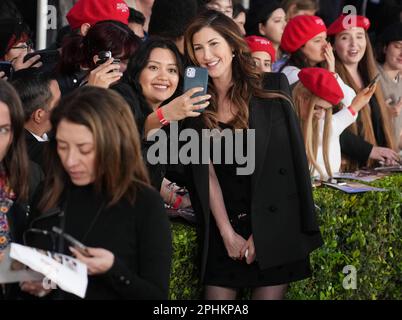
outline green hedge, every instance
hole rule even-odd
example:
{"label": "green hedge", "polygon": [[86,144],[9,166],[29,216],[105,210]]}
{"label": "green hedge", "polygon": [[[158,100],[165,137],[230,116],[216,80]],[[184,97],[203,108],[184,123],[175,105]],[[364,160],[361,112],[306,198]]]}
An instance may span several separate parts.
{"label": "green hedge", "polygon": [[[325,245],[311,255],[313,274],[311,278],[292,284],[287,295],[287,299],[402,299],[402,175],[398,174],[371,183],[374,186],[386,188],[388,192],[370,192],[362,194],[349,195],[337,190],[325,187],[314,189],[314,195],[316,203],[321,209],[318,213],[319,221]],[[170,291],[170,299],[196,299],[201,298],[201,288],[198,282],[197,273],[197,242],[194,228],[179,222],[172,222],[174,255]],[[342,271],[347,264],[355,267],[357,272],[357,288],[347,290],[342,286],[346,275]]]}

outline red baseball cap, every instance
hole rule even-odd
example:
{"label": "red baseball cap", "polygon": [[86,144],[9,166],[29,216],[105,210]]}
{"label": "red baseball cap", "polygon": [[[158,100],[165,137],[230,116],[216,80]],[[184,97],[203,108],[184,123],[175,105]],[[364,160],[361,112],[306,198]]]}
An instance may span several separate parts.
{"label": "red baseball cap", "polygon": [[370,22],[368,18],[363,16],[353,15],[342,15],[336,19],[329,27],[327,33],[329,35],[335,35],[345,30],[350,29],[354,27],[360,27],[366,30],[367,31],[368,30],[370,26]]}
{"label": "red baseball cap", "polygon": [[72,8],[68,13],[66,17],[69,23],[70,27],[74,30],[80,28],[82,24],[87,23],[92,26],[100,21],[109,20],[116,20],[126,24],[128,24],[129,13],[129,9],[126,3],[122,0],[79,0]]}
{"label": "red baseball cap", "polygon": [[299,79],[303,85],[315,95],[320,98],[324,99],[334,105],[337,105],[343,99],[344,95],[342,90],[333,74],[327,70],[322,68],[302,68],[298,75]]}
{"label": "red baseball cap", "polygon": [[286,52],[290,53],[294,53],[308,41],[317,35],[322,32],[326,32],[327,30],[324,22],[321,18],[316,16],[301,15],[293,18],[289,21],[284,30],[281,41],[281,46]]}
{"label": "red baseball cap", "polygon": [[268,53],[271,57],[272,64],[274,62],[275,62],[276,51],[271,42],[267,39],[263,37],[252,35],[254,36],[249,36],[245,38],[246,41],[251,51],[252,52],[256,52],[260,51]]}

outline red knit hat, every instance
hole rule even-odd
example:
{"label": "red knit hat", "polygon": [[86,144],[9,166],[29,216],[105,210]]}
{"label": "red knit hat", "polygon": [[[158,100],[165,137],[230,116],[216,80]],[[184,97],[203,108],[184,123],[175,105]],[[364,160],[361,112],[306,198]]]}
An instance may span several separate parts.
{"label": "red knit hat", "polygon": [[298,75],[299,79],[303,85],[315,95],[329,102],[334,105],[336,105],[343,99],[344,95],[342,90],[333,74],[327,70],[322,68],[302,68]]}
{"label": "red knit hat", "polygon": [[96,23],[100,21],[107,20],[116,20],[128,25],[129,9],[126,3],[122,0],[79,0],[68,13],[66,17],[69,23],[70,27],[74,30],[80,28],[83,23],[88,23],[92,26]]}
{"label": "red knit hat", "polygon": [[268,53],[271,57],[272,64],[274,62],[275,62],[276,51],[271,42],[267,39],[263,37],[259,36],[249,36],[245,38],[245,39],[251,51],[251,52],[255,52],[260,51]]}
{"label": "red knit hat", "polygon": [[299,15],[293,18],[289,21],[284,30],[281,41],[281,46],[285,51],[289,53],[293,53],[301,47],[308,41],[313,38],[320,33],[327,31],[326,27],[322,19],[316,16]]}
{"label": "red knit hat", "polygon": [[342,15],[336,19],[330,26],[328,29],[327,34],[330,35],[335,35],[345,30],[350,29],[354,27],[360,27],[366,30],[366,31],[370,28],[370,23],[369,19],[363,16],[349,15]]}

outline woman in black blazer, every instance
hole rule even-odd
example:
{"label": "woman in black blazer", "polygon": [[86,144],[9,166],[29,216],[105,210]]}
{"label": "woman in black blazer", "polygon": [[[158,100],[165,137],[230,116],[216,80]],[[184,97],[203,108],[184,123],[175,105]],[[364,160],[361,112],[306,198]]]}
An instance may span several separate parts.
{"label": "woman in black blazer", "polygon": [[[49,170],[40,199],[35,206],[36,215],[31,224],[31,228],[26,234],[25,239],[30,245],[46,249],[52,249],[65,254],[72,254],[87,265],[89,277],[86,299],[167,299],[169,283],[171,259],[171,235],[169,222],[160,196],[151,188],[141,156],[139,135],[131,111],[123,98],[113,91],[94,87],[82,87],[65,97],[54,111],[51,118],[54,140],[49,142]],[[85,256],[73,248],[60,237],[47,238],[40,234],[32,232],[32,229],[51,231],[53,226],[57,226],[89,247],[89,256]],[[47,293],[39,284],[28,283],[21,286],[24,291],[41,296]],[[59,299],[69,299],[74,297],[58,289],[48,297]]]}
{"label": "woman in black blazer", "polygon": [[[253,287],[253,299],[281,299],[286,291],[287,283],[308,277],[310,273],[308,255],[323,243],[316,220],[310,180],[305,152],[299,126],[290,102],[284,95],[263,90],[261,78],[254,72],[251,55],[234,22],[220,13],[208,11],[198,16],[188,28],[185,36],[186,52],[193,63],[208,68],[210,78],[209,91],[212,97],[210,105],[199,118],[186,119],[186,127],[197,130],[217,128],[232,133],[234,129],[243,134],[243,146],[252,151],[253,139],[244,139],[251,133],[247,129],[255,129],[255,153],[251,152],[250,163],[255,159],[255,169],[251,175],[238,175],[236,171],[241,167],[240,160],[230,164],[225,153],[223,164],[191,164],[192,181],[190,185],[191,199],[201,226],[202,258],[202,278],[206,288],[206,299],[235,299],[238,288]],[[224,144],[221,150],[228,151],[227,140],[220,139]],[[217,151],[211,148],[212,160]],[[279,74],[277,80],[281,81]]]}

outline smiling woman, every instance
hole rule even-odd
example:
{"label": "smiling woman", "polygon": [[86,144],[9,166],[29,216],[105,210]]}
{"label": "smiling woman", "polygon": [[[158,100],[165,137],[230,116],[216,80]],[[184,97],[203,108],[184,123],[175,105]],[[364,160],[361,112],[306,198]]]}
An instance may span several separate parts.
{"label": "smiling woman", "polygon": [[[309,253],[322,244],[314,214],[314,207],[311,195],[311,185],[306,158],[298,123],[289,100],[279,93],[262,90],[262,77],[256,70],[250,51],[234,21],[221,13],[210,10],[199,15],[188,28],[185,37],[186,54],[193,64],[208,68],[209,80],[208,91],[211,95],[211,106],[198,117],[184,120],[184,127],[195,129],[200,136],[206,128],[234,134],[246,134],[248,129],[255,129],[255,147],[250,155],[255,158],[255,169],[244,174],[237,171],[242,164],[230,157],[230,139],[225,138],[221,145],[225,153],[223,162],[215,161],[216,148],[212,148],[212,160],[208,165],[191,163],[189,173],[191,202],[201,225],[200,236],[202,248],[201,278],[205,288],[205,298],[210,299],[235,299],[239,288],[253,288],[253,299],[282,299],[289,282],[308,277],[310,272],[308,259]],[[274,74],[274,81],[280,81],[281,74]],[[243,140],[244,145],[248,147],[251,142]]]}
{"label": "smiling woman", "polygon": [[[126,81],[135,95],[132,98],[132,106],[137,125],[143,140],[143,146],[145,150],[149,146],[145,141],[148,133],[153,129],[160,129],[168,124],[172,121],[180,121],[187,117],[196,117],[201,114],[195,111],[199,109],[206,108],[208,104],[209,95],[204,95],[195,98],[191,98],[194,93],[203,90],[200,88],[196,89],[192,89],[180,96],[180,92],[182,87],[181,81],[183,73],[182,59],[178,50],[174,43],[168,40],[157,38],[151,38],[140,48],[128,65]],[[152,185],[160,190],[165,173],[166,167],[158,164],[149,168]],[[205,101],[198,105],[194,105],[201,101]]]}
{"label": "smiling woman", "polygon": [[[353,171],[360,167],[368,166],[372,167],[376,166],[378,161],[382,161],[390,165],[396,165],[400,158],[395,151],[396,147],[392,130],[392,124],[388,112],[381,86],[377,86],[374,94],[368,104],[367,108],[362,109],[360,116],[341,136],[341,146],[345,161],[344,170]],[[336,71],[346,84],[352,88],[355,92],[359,92],[373,80],[379,72],[375,61],[372,46],[367,31],[370,26],[370,22],[365,16],[348,16],[342,15],[327,29],[335,50]]]}

